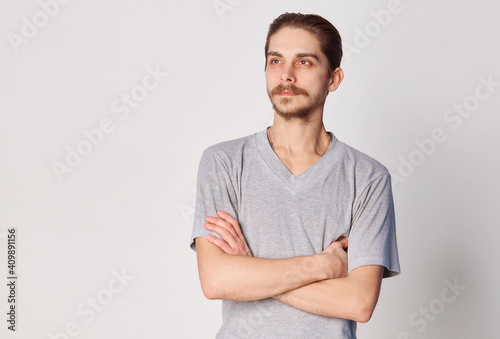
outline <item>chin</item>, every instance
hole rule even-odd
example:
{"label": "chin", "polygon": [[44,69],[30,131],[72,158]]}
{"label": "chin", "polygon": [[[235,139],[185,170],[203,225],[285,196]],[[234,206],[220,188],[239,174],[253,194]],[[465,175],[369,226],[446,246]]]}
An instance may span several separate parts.
{"label": "chin", "polygon": [[275,105],[273,105],[274,110],[278,115],[286,120],[299,119],[301,119],[306,120],[310,115],[311,111],[312,110],[303,108],[304,109],[284,109]]}

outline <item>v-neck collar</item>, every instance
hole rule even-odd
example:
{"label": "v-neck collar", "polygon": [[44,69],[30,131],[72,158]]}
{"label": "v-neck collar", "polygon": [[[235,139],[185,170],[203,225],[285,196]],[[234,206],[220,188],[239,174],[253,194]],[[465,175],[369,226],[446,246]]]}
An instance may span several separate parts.
{"label": "v-neck collar", "polygon": [[258,149],[263,158],[271,169],[292,191],[296,191],[304,187],[309,182],[319,180],[326,174],[328,174],[335,164],[340,161],[344,153],[344,144],[338,140],[332,132],[327,132],[332,138],[331,145],[324,155],[315,163],[305,171],[298,175],[297,176],[290,172],[290,171],[280,159],[272,148],[267,137],[267,128],[256,134],[256,141]]}

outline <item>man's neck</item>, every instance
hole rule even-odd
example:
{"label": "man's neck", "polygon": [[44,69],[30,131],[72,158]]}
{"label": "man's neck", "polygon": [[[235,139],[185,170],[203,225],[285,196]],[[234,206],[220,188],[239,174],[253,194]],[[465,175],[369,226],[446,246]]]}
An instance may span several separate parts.
{"label": "man's neck", "polygon": [[277,154],[289,157],[313,157],[317,156],[321,157],[326,151],[330,144],[330,137],[326,131],[322,119],[322,114],[315,115],[306,120],[298,119],[287,120],[283,118],[275,113],[273,124],[268,132],[273,148]]}

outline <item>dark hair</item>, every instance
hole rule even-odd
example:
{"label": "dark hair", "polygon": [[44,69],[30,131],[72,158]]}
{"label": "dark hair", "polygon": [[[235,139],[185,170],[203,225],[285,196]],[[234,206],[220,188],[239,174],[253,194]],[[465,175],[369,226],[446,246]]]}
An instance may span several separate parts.
{"label": "dark hair", "polygon": [[301,28],[306,30],[315,35],[319,41],[322,52],[326,55],[329,63],[329,73],[333,72],[333,70],[340,66],[341,59],[343,55],[341,37],[338,31],[329,21],[318,15],[311,14],[291,13],[284,13],[278,17],[270,24],[266,40],[265,50],[266,66],[267,68],[267,55],[271,36],[282,28],[286,27]]}

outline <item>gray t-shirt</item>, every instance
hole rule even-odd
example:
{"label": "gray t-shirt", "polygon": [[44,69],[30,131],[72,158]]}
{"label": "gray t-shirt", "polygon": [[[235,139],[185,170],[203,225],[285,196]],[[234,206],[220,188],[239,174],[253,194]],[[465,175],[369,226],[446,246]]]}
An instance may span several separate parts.
{"label": "gray t-shirt", "polygon": [[[199,166],[194,223],[191,239],[191,247],[195,250],[194,239],[211,233],[204,226],[206,216],[216,216],[216,210],[223,210],[238,220],[253,256],[265,258],[283,258],[321,253],[330,243],[342,236],[349,236],[348,271],[364,265],[380,265],[385,267],[384,278],[400,273],[395,228],[395,222],[390,175],[385,167],[373,159],[336,139],[332,133],[328,132],[333,138],[332,144],[327,152],[309,169],[297,176],[293,175],[275,154],[268,141],[266,129],[250,136],[217,144],[206,149],[203,153]],[[356,321],[314,315],[291,307],[274,299],[243,302],[224,300],[222,304],[223,322],[216,338],[334,338],[345,339],[356,338]],[[312,269],[305,267],[297,269]]]}

